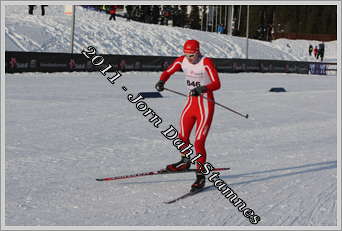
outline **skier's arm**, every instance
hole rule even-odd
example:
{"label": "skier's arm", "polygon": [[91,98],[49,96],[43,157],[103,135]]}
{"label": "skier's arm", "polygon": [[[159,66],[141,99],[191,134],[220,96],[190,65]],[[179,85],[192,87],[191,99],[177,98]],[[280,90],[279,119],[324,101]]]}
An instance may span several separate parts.
{"label": "skier's arm", "polygon": [[173,74],[177,71],[181,70],[181,63],[183,62],[184,56],[180,56],[182,57],[178,57],[165,71],[161,74],[160,79],[162,81],[165,83],[170,77]]}
{"label": "skier's arm", "polygon": [[205,58],[204,63],[205,69],[207,72],[211,80],[211,83],[205,86],[208,89],[206,90],[213,91],[218,90],[220,87],[221,86],[219,78],[218,73],[214,64],[210,58]]}

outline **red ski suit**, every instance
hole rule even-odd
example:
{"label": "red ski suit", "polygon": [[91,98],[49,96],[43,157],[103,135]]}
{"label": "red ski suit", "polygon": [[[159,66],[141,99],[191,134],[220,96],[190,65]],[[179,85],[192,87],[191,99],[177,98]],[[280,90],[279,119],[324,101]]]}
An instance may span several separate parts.
{"label": "red ski suit", "polygon": [[[185,75],[186,84],[189,91],[199,86],[204,86],[207,88],[207,92],[202,94],[199,96],[188,96],[187,99],[186,104],[181,114],[180,123],[179,138],[186,144],[184,147],[190,143],[190,134],[196,122],[196,133],[194,145],[197,156],[200,152],[201,156],[197,161],[203,165],[206,161],[206,154],[205,143],[207,135],[208,134],[213,117],[214,111],[214,102],[203,98],[203,95],[209,99],[214,100],[213,90],[214,91],[220,88],[220,82],[217,70],[211,59],[207,57],[200,57],[199,63],[191,64],[185,56],[181,56],[174,61],[160,76],[160,80],[166,82],[172,74],[182,69]],[[197,165],[198,170],[201,165]]]}

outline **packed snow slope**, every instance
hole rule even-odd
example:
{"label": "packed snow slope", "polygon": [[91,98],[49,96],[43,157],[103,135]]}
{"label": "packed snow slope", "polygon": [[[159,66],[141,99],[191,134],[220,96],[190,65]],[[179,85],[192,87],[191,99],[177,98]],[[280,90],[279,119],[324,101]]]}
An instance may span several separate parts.
{"label": "packed snow slope", "polygon": [[[201,43],[201,52],[207,56],[217,58],[246,58],[246,38],[223,35],[176,27],[148,24],[133,21],[127,22],[124,18],[119,18],[115,21],[109,21],[109,15],[76,7],[75,44],[75,49],[77,53],[89,45],[94,45],[101,54],[148,55],[175,56],[181,55],[183,42],[188,39],[198,39]],[[28,6],[12,6],[6,6],[5,27],[6,32],[5,37],[6,51],[26,51],[49,52],[70,52],[72,16],[64,16],[64,6],[47,6],[45,16],[40,16],[40,8],[35,9],[35,15],[28,15]],[[277,39],[271,43],[257,40],[249,39],[249,59],[293,60],[316,61],[313,57],[308,55],[309,44],[318,45],[319,41]],[[337,42],[326,42],[325,61],[336,61]]]}
{"label": "packed snow slope", "polygon": [[[148,99],[144,100],[164,121],[156,129],[126,97],[129,93],[135,96],[138,92],[151,91],[160,73],[142,73],[126,72],[113,86],[99,73],[64,73],[44,74],[38,73],[6,74],[6,186],[5,223],[9,226],[60,226],[64,225],[93,226],[239,226],[336,226],[337,222],[337,106],[337,77],[285,74],[266,74],[256,73],[220,74],[222,86],[215,94],[217,101],[250,116],[247,120],[216,106],[213,123],[208,136],[206,146],[209,161],[216,167],[231,167],[231,171],[222,172],[221,177],[237,194],[262,219],[258,225],[253,225],[207,180],[209,188],[194,196],[169,205],[163,203],[188,192],[195,178],[194,173],[151,176],[117,181],[99,182],[95,178],[123,175],[160,169],[168,164],[179,160],[179,151],[160,133],[171,124],[177,128],[181,112],[186,101],[184,97],[162,91],[163,98]],[[183,73],[177,73],[167,83],[167,87],[186,93]],[[268,93],[269,88],[279,86],[286,88],[288,93]],[[127,87],[127,93],[122,90],[122,85]]]}

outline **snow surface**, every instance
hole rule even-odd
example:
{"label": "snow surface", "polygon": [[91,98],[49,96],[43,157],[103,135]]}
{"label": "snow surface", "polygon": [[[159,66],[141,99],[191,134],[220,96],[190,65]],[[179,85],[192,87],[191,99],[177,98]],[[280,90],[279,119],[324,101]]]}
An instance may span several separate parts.
{"label": "snow surface", "polygon": [[[186,98],[163,91],[163,98],[144,100],[164,121],[158,130],[125,98],[128,93],[136,94],[142,91],[152,91],[160,73],[125,73],[113,86],[99,73],[57,73],[51,74],[31,73],[6,75],[6,206],[5,221],[7,226],[60,226],[64,225],[91,226],[155,226],[253,226],[214,186],[200,194],[169,205],[162,203],[179,196],[188,191],[195,178],[192,173],[154,176],[117,181],[97,182],[95,178],[121,175],[159,169],[179,159],[177,149],[159,133],[171,124],[177,127],[181,111]],[[268,74],[242,73],[238,74],[220,74],[222,87],[215,95],[217,101],[243,113],[248,113],[251,117],[247,120],[216,106],[214,120],[206,144],[209,161],[216,167],[232,167],[230,172],[222,172],[221,177],[263,220],[256,226],[337,226],[337,113],[336,109],[337,77],[288,74]],[[186,93],[182,73],[177,73],[167,83],[167,87]],[[289,91],[285,93],[271,93],[267,91],[272,87],[284,87]],[[126,93],[120,87],[124,85],[129,89]]]}
{"label": "snow surface", "polygon": [[[197,195],[169,205],[163,203],[179,196],[188,191],[195,178],[192,173],[152,176],[119,181],[97,182],[96,178],[115,176],[160,169],[179,159],[177,150],[160,132],[172,124],[178,128],[179,117],[186,98],[166,92],[162,93],[164,98],[144,100],[164,121],[157,129],[125,98],[128,93],[136,94],[143,91],[152,91],[160,73],[127,72],[112,86],[100,73],[62,73],[44,74],[40,73],[6,74],[6,178],[5,225],[10,226],[179,226],[252,226],[246,218],[213,186]],[[250,116],[247,120],[217,106],[213,123],[206,144],[209,162],[216,167],[232,167],[231,171],[221,172],[221,178],[263,219],[257,226],[337,226],[337,220],[337,96],[337,76],[316,76],[289,74],[240,73],[236,74],[220,74],[222,88],[215,93],[217,101]],[[116,22],[108,21],[109,16],[77,7],[75,33],[75,47],[77,52],[90,45],[96,47],[99,53],[114,54],[180,56],[184,40],[197,38],[201,43],[202,53],[209,57],[224,58],[244,58],[246,40],[242,38],[181,28],[147,24],[117,18]],[[26,5],[17,6],[7,5],[5,9],[5,44],[8,51],[70,52],[71,16],[64,16],[64,7],[48,5],[45,17],[40,16],[40,8],[36,9],[34,16],[28,15]],[[314,61],[307,53],[309,44],[318,45],[319,41],[277,39],[271,43],[249,39],[249,58]],[[176,73],[167,84],[168,87],[185,93],[183,73]],[[337,42],[326,42],[325,61],[337,61]],[[289,91],[285,93],[271,93],[267,91],[273,87],[284,87]],[[129,88],[126,93],[121,88],[122,84]]]}
{"label": "snow surface", "polygon": [[[96,47],[99,53],[108,54],[145,55],[176,56],[181,55],[183,43],[188,39],[196,39],[200,41],[202,53],[209,57],[220,58],[246,58],[246,38],[223,35],[176,27],[148,24],[132,21],[128,22],[124,19],[118,17],[116,21],[108,21],[109,15],[76,7],[75,44],[75,51],[79,52],[90,45]],[[28,5],[6,5],[5,10],[5,39],[6,51],[66,52],[70,52],[72,16],[64,16],[64,6],[57,6],[49,5],[46,9],[46,16],[40,16],[40,7],[35,10],[35,15],[28,15]],[[308,54],[309,44],[318,45],[321,41],[292,40],[280,39],[270,42],[249,39],[249,59],[256,59],[318,61]],[[325,42],[325,62],[337,62],[337,41]]]}

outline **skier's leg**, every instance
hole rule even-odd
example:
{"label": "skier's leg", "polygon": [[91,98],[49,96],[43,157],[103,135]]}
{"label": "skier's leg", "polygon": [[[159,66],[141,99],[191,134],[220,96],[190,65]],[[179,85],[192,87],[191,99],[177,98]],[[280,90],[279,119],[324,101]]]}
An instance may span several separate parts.
{"label": "skier's leg", "polygon": [[194,106],[196,98],[194,97],[188,97],[187,103],[186,104],[182,112],[180,119],[180,124],[179,137],[185,144],[182,148],[182,149],[187,146],[190,142],[190,134],[196,121],[195,117],[193,116]]}
{"label": "skier's leg", "polygon": [[197,155],[201,154],[201,156],[197,161],[197,162],[201,163],[197,164],[197,168],[199,171],[201,166],[200,164],[202,164],[203,165],[206,161],[206,155],[205,142],[212,122],[214,111],[214,103],[207,100],[202,97],[199,97],[200,102],[200,106],[199,110],[200,112],[197,118],[196,130],[196,134],[194,144],[196,152]]}
{"label": "skier's leg", "polygon": [[[185,148],[190,143],[189,139],[191,131],[195,123],[195,117],[192,116],[192,106],[192,101],[193,101],[192,97],[188,97],[188,100],[186,105],[182,112],[180,122],[180,126],[179,139],[183,141],[186,144],[182,145],[181,149]],[[181,153],[181,160],[178,162],[169,165],[168,164],[166,168],[170,171],[181,171],[190,168],[191,164],[190,159],[185,157],[185,154]]]}
{"label": "skier's leg", "polygon": [[[201,171],[203,166],[206,161],[206,154],[205,144],[206,138],[210,128],[213,117],[214,111],[214,103],[207,100],[202,97],[199,97],[199,114],[197,118],[196,131],[196,135],[194,144],[197,155],[201,155],[197,160],[196,168],[197,168],[196,174],[196,178],[195,182],[191,185],[191,191],[195,191],[201,189],[205,186],[205,176]],[[206,96],[207,98],[207,94],[203,94]]]}

